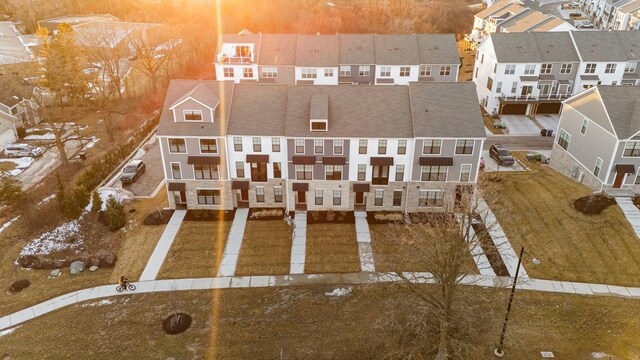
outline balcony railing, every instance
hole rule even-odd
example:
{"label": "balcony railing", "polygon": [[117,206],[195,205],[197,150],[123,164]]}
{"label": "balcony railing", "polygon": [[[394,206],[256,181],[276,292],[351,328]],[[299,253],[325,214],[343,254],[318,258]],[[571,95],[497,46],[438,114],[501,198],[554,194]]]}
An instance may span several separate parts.
{"label": "balcony railing", "polygon": [[253,62],[253,56],[241,56],[225,54],[220,53],[217,56],[218,63],[225,64],[252,64]]}
{"label": "balcony railing", "polygon": [[521,95],[507,94],[501,93],[499,99],[503,102],[524,102],[547,101],[560,101],[569,98],[572,94],[533,94]]}

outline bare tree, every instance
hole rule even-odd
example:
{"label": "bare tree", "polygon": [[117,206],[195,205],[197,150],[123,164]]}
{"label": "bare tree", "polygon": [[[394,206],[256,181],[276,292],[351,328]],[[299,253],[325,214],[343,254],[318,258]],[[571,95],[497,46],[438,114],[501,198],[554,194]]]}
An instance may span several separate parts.
{"label": "bare tree", "polygon": [[137,31],[131,35],[130,43],[135,52],[136,59],[133,64],[133,66],[143,72],[149,79],[151,83],[153,92],[156,93],[158,88],[158,83],[163,72],[167,71],[168,65],[172,59],[173,48],[169,39],[168,29],[164,28],[151,31]]}

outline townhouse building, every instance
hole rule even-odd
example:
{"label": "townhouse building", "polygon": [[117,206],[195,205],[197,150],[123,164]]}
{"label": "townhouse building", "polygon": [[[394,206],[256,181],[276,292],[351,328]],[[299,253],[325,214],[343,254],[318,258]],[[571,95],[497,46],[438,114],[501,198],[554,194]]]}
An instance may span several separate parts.
{"label": "townhouse building", "polygon": [[455,204],[464,187],[473,186],[477,180],[483,143],[486,136],[472,83],[424,82],[399,87],[338,85],[332,86],[310,86],[271,84],[237,84],[232,81],[178,81],[171,81],[158,128],[170,207],[196,209],[232,209],[238,207],[322,210],[351,210],[415,212],[424,211],[441,211],[445,205]]}
{"label": "townhouse building", "polygon": [[588,15],[590,19],[597,28],[603,30],[640,30],[640,23],[637,21],[640,16],[640,0],[580,0],[580,8]]}
{"label": "townhouse building", "polygon": [[630,31],[604,32],[593,31],[591,32],[521,33],[496,33],[487,38],[477,49],[473,79],[475,83],[480,104],[490,114],[523,114],[534,118],[536,114],[549,113],[558,114],[561,109],[562,101],[593,86],[600,85],[639,85],[640,73],[637,65],[640,57],[640,32]]}
{"label": "townhouse building", "polygon": [[565,101],[550,161],[550,166],[565,175],[588,186],[596,191],[627,191],[640,194],[640,87],[625,88],[617,86],[597,86],[572,97]]}
{"label": "townhouse building", "polygon": [[223,34],[219,40],[215,64],[217,80],[232,80],[237,83],[246,82],[259,82],[306,85],[370,84],[407,84],[413,81],[457,81],[460,63],[454,34],[381,35],[368,34],[308,35],[282,34],[254,34],[244,31],[238,34]]}

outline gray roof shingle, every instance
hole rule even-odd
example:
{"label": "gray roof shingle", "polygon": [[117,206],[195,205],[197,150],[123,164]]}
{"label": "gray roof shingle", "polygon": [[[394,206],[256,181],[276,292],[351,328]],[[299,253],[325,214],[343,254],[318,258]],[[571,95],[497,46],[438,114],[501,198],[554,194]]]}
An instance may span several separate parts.
{"label": "gray roof shingle", "polygon": [[636,60],[640,59],[640,32],[636,31],[590,31],[588,32],[573,32],[572,34],[579,53],[584,61],[592,61],[596,62],[603,61],[623,61]]}
{"label": "gray roof shingle", "polygon": [[569,32],[525,32],[523,33],[494,33],[490,35],[492,43],[494,47],[498,61],[502,63],[522,63],[545,62],[579,62],[579,57],[573,45]]}
{"label": "gray roof shingle", "polygon": [[375,44],[376,64],[381,65],[415,65],[420,64],[420,54],[418,48],[416,35],[381,35],[375,34]]}
{"label": "gray roof shingle", "polygon": [[597,90],[601,98],[617,135],[618,139],[627,139],[631,137],[635,134],[640,131],[640,87],[632,86],[598,86]]}
{"label": "gray roof shingle", "polygon": [[422,64],[460,64],[460,57],[457,48],[455,36],[454,34],[418,34],[417,39],[420,62]]}
{"label": "gray roof shingle", "polygon": [[375,64],[375,50],[374,35],[370,34],[339,34],[339,63],[342,64],[365,65],[371,65]]}
{"label": "gray roof shingle", "polygon": [[261,40],[259,57],[260,65],[288,65],[292,66],[295,64],[296,56],[297,35],[293,34],[263,34]]}
{"label": "gray roof shingle", "polygon": [[339,52],[338,35],[298,35],[297,40],[296,59],[295,66],[312,67],[337,67],[339,63]]}
{"label": "gray roof shingle", "polygon": [[485,138],[486,134],[474,84],[467,82],[434,82],[430,83],[410,83],[409,87],[411,95],[411,110],[415,137],[435,137],[476,138]]}
{"label": "gray roof shingle", "polygon": [[262,84],[236,84],[234,88],[228,127],[227,134],[232,135],[248,135],[281,136],[285,135],[285,120],[287,101],[288,85]]}

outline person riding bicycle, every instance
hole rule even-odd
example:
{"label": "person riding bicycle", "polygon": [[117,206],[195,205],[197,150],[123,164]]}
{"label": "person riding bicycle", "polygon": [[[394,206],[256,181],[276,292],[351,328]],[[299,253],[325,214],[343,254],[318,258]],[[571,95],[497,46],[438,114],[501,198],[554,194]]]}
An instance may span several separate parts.
{"label": "person riding bicycle", "polygon": [[119,285],[123,287],[125,290],[127,289],[129,284],[129,280],[124,276],[121,276],[119,280]]}

